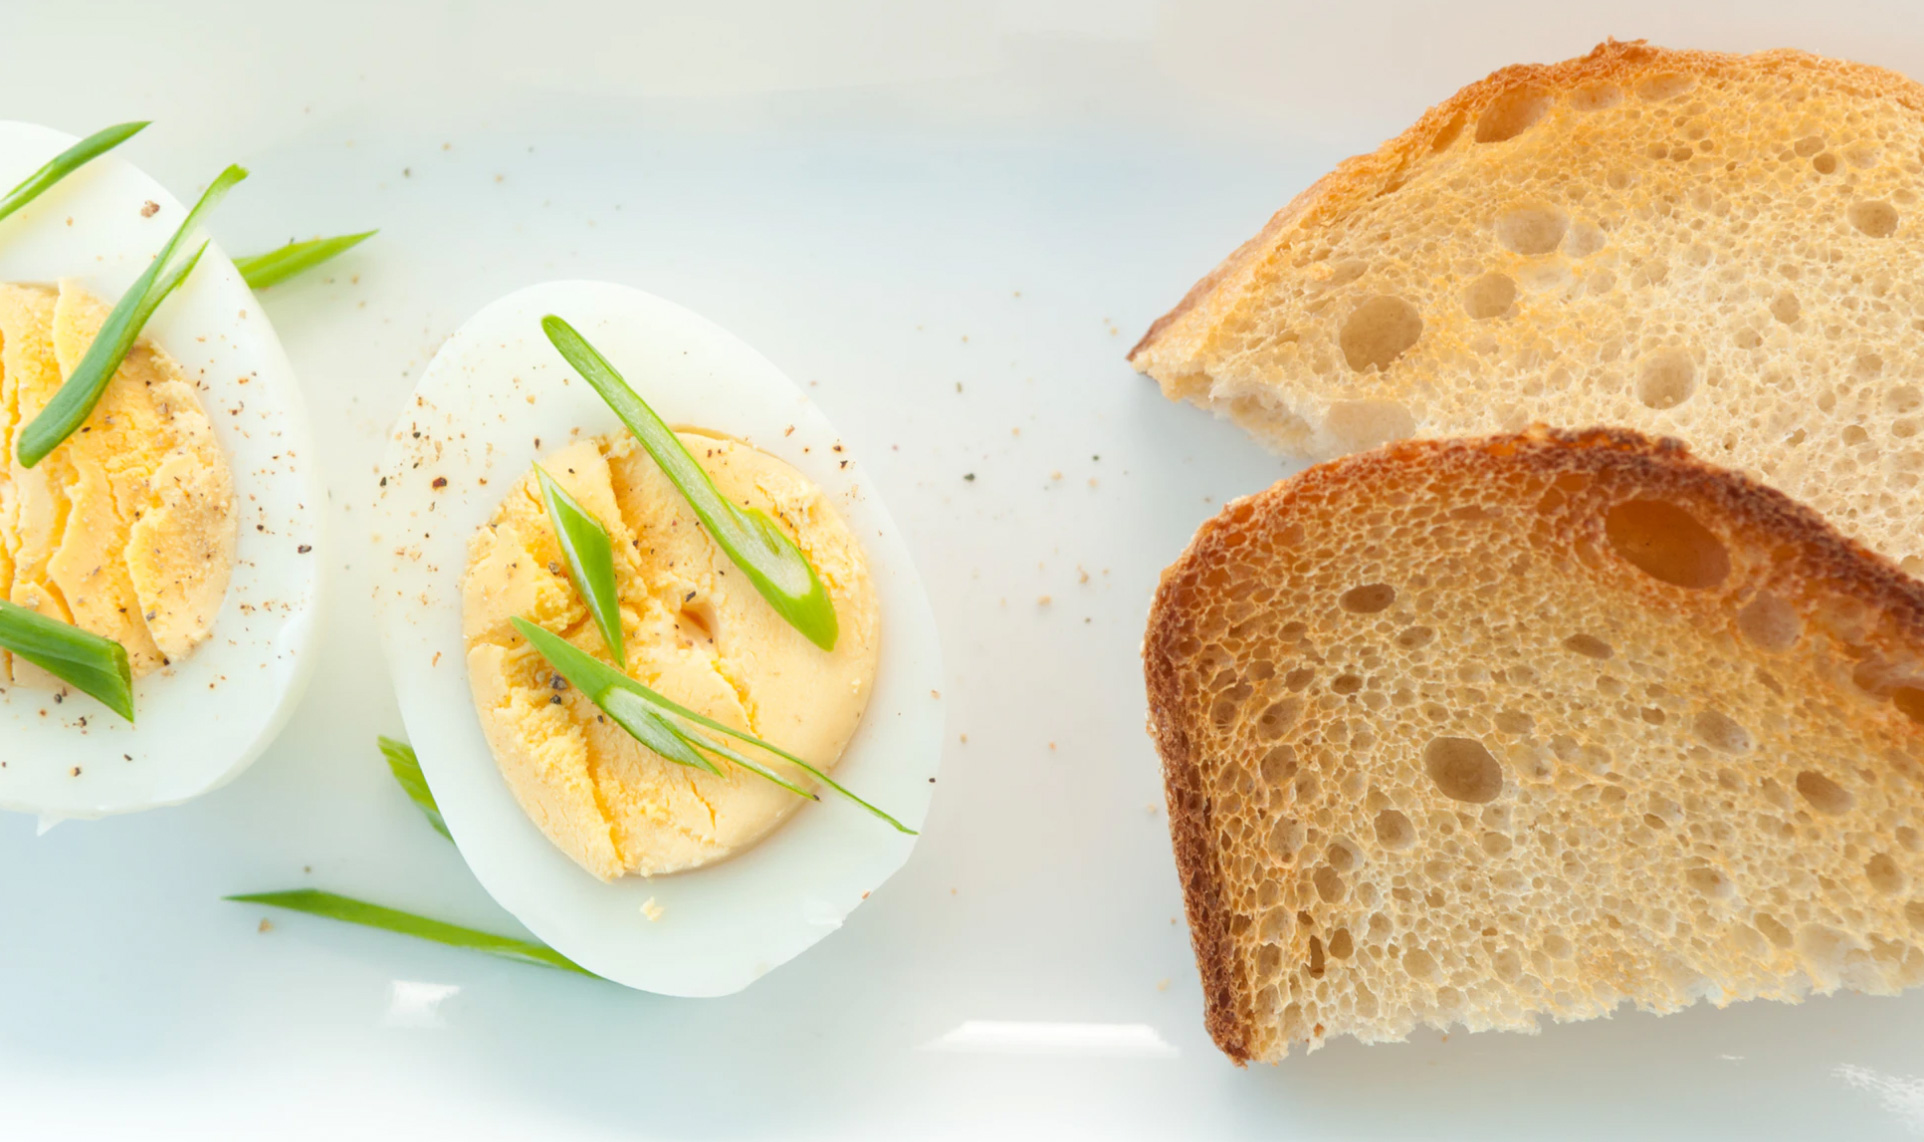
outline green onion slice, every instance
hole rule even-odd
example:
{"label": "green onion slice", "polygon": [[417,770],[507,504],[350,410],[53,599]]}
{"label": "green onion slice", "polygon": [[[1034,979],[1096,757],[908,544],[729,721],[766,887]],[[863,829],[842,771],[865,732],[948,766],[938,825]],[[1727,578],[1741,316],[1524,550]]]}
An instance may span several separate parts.
{"label": "green onion slice", "polygon": [[0,648],[14,653],[100,701],[129,722],[135,719],[131,666],[126,651],[120,643],[0,599]]}
{"label": "green onion slice", "polygon": [[704,753],[718,756],[799,795],[818,801],[816,795],[786,780],[773,771],[708,736],[692,731],[684,722],[720,733],[795,765],[831,789],[903,833],[915,835],[907,826],[830,778],[826,773],[800,758],[751,735],[741,732],[678,704],[575,647],[564,638],[517,616],[512,620],[516,628],[569,684],[580,690],[637,741],[672,762],[718,774],[718,767]]}
{"label": "green onion slice", "polygon": [[435,830],[448,840],[452,838],[419,764],[417,755],[409,743],[383,736],[378,738],[378,744],[396,781]]}
{"label": "green onion slice", "polygon": [[31,469],[85,422],[141,331],[158,307],[190,274],[207,246],[204,242],[182,265],[172,265],[176,252],[206,211],[211,210],[232,186],[248,176],[244,168],[229,166],[208,188],[160,252],[113,309],[83,357],[57,393],[20,434],[17,449],[20,464]]}
{"label": "green onion slice", "polygon": [[270,906],[397,933],[450,946],[474,950],[502,958],[599,977],[545,945],[466,928],[315,889],[302,889],[286,891],[225,896],[229,901]]}
{"label": "green onion slice", "polygon": [[815,568],[766,512],[729,503],[674,434],[593,346],[561,317],[549,314],[541,321],[548,338],[566,360],[612,408],[690,504],[708,533],[776,611],[813,643],[825,650],[833,650],[839,633],[835,608]]}
{"label": "green onion slice", "polygon": [[75,143],[39,168],[0,199],[0,219],[4,219],[30,203],[41,194],[96,158],[115,148],[149,125],[147,120],[120,124],[103,129]]}
{"label": "green onion slice", "polygon": [[555,482],[546,470],[536,464],[535,468],[547,513],[565,557],[571,579],[584,600],[615,663],[627,663],[611,541],[607,530],[576,500]]}
{"label": "green onion slice", "polygon": [[236,259],[234,263],[248,286],[254,290],[260,290],[322,264],[348,251],[379,231],[371,230],[366,232],[295,242],[266,253]]}

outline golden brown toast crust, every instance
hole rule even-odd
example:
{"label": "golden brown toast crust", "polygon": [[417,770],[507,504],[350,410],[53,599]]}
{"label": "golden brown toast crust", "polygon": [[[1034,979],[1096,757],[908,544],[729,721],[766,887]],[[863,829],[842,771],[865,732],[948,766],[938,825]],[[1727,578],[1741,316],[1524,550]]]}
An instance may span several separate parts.
{"label": "golden brown toast crust", "polygon": [[1438,137],[1470,129],[1485,109],[1512,90],[1535,86],[1566,94],[1593,83],[1612,81],[1658,64],[1675,73],[1702,76],[1736,72],[1806,78],[1818,77],[1868,98],[1887,97],[1924,114],[1924,85],[1889,70],[1783,49],[1747,55],[1654,47],[1642,40],[1624,41],[1609,39],[1581,57],[1550,64],[1521,64],[1504,67],[1431,108],[1411,127],[1370,154],[1354,156],[1296,196],[1270,219],[1263,229],[1197,282],[1176,306],[1155,321],[1127,355],[1141,372],[1150,369],[1150,355],[1192,311],[1204,316],[1218,288],[1239,279],[1245,269],[1271,251],[1289,246],[1288,231],[1310,231],[1376,197],[1409,168],[1429,155]]}
{"label": "golden brown toast crust", "polygon": [[[1259,1048],[1252,997],[1240,986],[1231,911],[1225,904],[1222,837],[1199,744],[1211,697],[1184,666],[1196,652],[1197,620],[1229,584],[1233,566],[1255,537],[1283,531],[1338,504],[1357,512],[1443,471],[1471,481],[1520,474],[1547,484],[1575,475],[1622,493],[1686,504],[1752,549],[1771,551],[1770,583],[1806,613],[1817,613],[1820,598],[1834,615],[1837,600],[1854,600],[1873,619],[1846,639],[1865,660],[1880,655],[1915,662],[1924,650],[1924,585],[1832,528],[1822,517],[1769,487],[1694,459],[1681,443],[1617,429],[1562,431],[1537,427],[1525,433],[1470,440],[1405,441],[1321,465],[1229,505],[1199,529],[1185,553],[1163,573],[1149,617],[1143,650],[1151,734],[1162,757],[1174,850],[1205,996],[1207,1028],[1218,1046],[1236,1063],[1270,1055]],[[1651,578],[1633,604],[1682,616],[1711,592],[1683,592]],[[1602,539],[1600,522],[1593,536],[1572,531],[1551,539],[1582,556],[1583,545]],[[1902,704],[1913,699],[1894,699],[1924,737],[1924,713]],[[1579,568],[1572,570],[1572,590],[1584,590]]]}

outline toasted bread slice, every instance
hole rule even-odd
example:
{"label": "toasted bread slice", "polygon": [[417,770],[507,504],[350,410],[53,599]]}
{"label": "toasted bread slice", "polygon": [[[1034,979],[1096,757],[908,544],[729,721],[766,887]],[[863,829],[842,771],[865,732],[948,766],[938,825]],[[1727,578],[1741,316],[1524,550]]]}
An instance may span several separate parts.
{"label": "toasted bread slice", "polygon": [[1418,1025],[1534,1031],[1541,1015],[1567,1021],[1604,1015],[1623,1002],[1665,1013],[1699,1000],[1796,999],[1839,987],[1889,994],[1924,978],[1924,587],[1779,493],[1626,430],[1531,433],[1463,441],[1404,442],[1323,465],[1224,508],[1162,578],[1143,648],[1153,735],[1163,758],[1172,831],[1213,1037],[1234,1060],[1272,1060],[1335,1035],[1397,1041]]}
{"label": "toasted bread slice", "polygon": [[1894,73],[1785,50],[1746,56],[1666,50],[1610,41],[1580,60],[1508,68],[1458,92],[1375,153],[1351,159],[1301,194],[1150,329],[1130,357],[1170,395],[1226,413],[1278,450],[1318,460],[1410,436],[1459,436],[1518,430],[1533,422],[1618,424],[1685,439],[1700,454],[1785,490],[1912,573],[1924,573],[1924,529],[1917,528],[1924,454],[1924,87]]}

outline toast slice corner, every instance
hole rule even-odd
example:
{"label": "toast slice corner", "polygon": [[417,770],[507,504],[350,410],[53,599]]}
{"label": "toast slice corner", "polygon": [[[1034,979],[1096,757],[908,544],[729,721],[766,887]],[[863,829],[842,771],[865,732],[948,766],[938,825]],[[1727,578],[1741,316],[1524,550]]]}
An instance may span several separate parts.
{"label": "toast slice corner", "polygon": [[1692,458],[1682,445],[1621,430],[1537,430],[1485,439],[1401,443],[1320,466],[1225,508],[1162,576],[1143,645],[1151,731],[1163,761],[1174,845],[1213,1038],[1233,1061],[1271,1061],[1339,1035],[1398,1041],[1418,1026],[1534,1031],[1540,1021],[1595,1018],[1626,1002],[1662,1013],[1701,1000],[1796,999],[1841,987],[1886,994],[1924,980],[1924,587],[1778,492]]}

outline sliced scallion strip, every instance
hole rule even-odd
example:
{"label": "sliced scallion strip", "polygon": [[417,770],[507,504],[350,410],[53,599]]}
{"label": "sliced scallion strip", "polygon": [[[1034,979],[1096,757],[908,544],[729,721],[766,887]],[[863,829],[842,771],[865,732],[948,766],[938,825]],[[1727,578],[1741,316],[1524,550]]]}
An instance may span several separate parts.
{"label": "sliced scallion strip", "polygon": [[131,668],[127,652],[120,643],[0,599],[0,648],[11,652],[95,698],[131,723],[135,718]]}
{"label": "sliced scallion strip", "polygon": [[626,666],[621,612],[610,537],[606,529],[539,465],[534,466],[546,510],[564,556],[571,579],[587,605],[614,662]]}
{"label": "sliced scallion strip", "polygon": [[266,905],[401,934],[454,947],[464,948],[511,960],[575,972],[597,978],[594,974],[543,944],[486,933],[316,889],[300,889],[286,891],[226,896],[227,901]]}
{"label": "sliced scallion strip", "polygon": [[322,264],[348,251],[379,231],[371,230],[366,232],[295,242],[266,253],[235,259],[234,264],[249,287],[254,290],[260,290]]}
{"label": "sliced scallion strip", "polygon": [[670,761],[715,773],[718,767],[703,753],[711,753],[802,796],[819,801],[816,796],[729,747],[689,728],[689,723],[723,734],[791,763],[863,809],[908,835],[916,832],[841,785],[812,764],[758,738],[715,721],[678,704],[584,652],[560,636],[517,616],[513,625],[569,684],[582,692],[642,744]]}
{"label": "sliced scallion strip", "polygon": [[160,252],[117,303],[79,363],[54,396],[20,434],[16,450],[21,464],[31,469],[84,424],[145,325],[159,306],[191,273],[205,247],[205,242],[182,265],[173,264],[178,249],[200,220],[248,172],[237,166],[228,166],[207,189]]}
{"label": "sliced scallion strip", "polygon": [[446,839],[453,839],[420,767],[417,755],[409,743],[383,736],[378,738],[378,745],[389,766],[391,774],[434,829]]}
{"label": "sliced scallion strip", "polygon": [[0,219],[4,219],[30,203],[41,194],[96,158],[118,146],[149,125],[147,120],[120,124],[106,128],[78,141],[39,168],[0,199]]}
{"label": "sliced scallion strip", "polygon": [[549,339],[564,358],[609,405],[688,502],[708,533],[778,613],[819,648],[832,651],[838,638],[838,623],[832,600],[813,565],[766,512],[729,503],[676,436],[587,340],[558,315],[546,315],[541,323]]}

